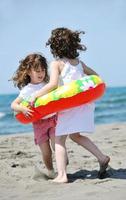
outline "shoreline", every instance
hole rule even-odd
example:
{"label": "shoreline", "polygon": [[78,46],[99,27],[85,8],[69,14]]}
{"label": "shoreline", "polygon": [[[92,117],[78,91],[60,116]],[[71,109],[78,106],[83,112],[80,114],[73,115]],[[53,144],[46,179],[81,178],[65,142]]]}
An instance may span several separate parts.
{"label": "shoreline", "polygon": [[[90,138],[105,154],[109,155],[111,159],[110,163],[110,167],[108,170],[108,176],[104,179],[98,179],[97,175],[99,168],[98,162],[94,156],[86,150],[74,143],[68,138],[66,143],[69,160],[69,164],[67,168],[69,183],[67,184],[56,184],[52,183],[46,179],[42,176],[38,177],[38,179],[33,178],[35,170],[35,166],[39,164],[43,172],[46,173],[45,168],[41,160],[41,154],[38,147],[34,143],[33,136],[32,132],[27,133],[23,133],[8,135],[4,135],[0,136],[0,180],[0,200],[21,200],[22,198],[25,200],[41,200],[39,199],[48,200],[61,200],[65,199],[74,200],[72,199],[79,200],[105,200],[107,199],[124,200],[126,195],[126,164],[125,160],[126,148],[126,122],[117,123],[109,124],[104,124],[96,125],[95,132],[92,134],[83,134]],[[55,158],[53,155],[54,167],[56,171]]]}
{"label": "shoreline", "polygon": [[[126,121],[122,122],[118,122],[110,123],[96,124],[95,125],[95,131],[92,133],[83,133],[87,135],[95,134],[97,127],[101,127],[105,126],[109,127],[107,126],[115,126],[119,125],[120,127],[121,124],[124,125],[122,124],[126,125]],[[33,131],[29,131],[31,132],[23,132],[15,133],[9,134],[11,133],[7,134],[2,134],[1,133],[0,138],[3,137],[11,137],[12,135],[12,137],[20,135],[19,136],[34,134],[33,133]]]}

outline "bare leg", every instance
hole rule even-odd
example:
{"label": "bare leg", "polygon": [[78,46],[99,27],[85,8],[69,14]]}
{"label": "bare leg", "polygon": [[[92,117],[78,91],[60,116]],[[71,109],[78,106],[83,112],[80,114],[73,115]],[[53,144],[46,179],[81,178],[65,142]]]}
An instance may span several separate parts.
{"label": "bare leg", "polygon": [[55,151],[55,136],[54,135],[50,137],[50,141],[52,150]]}
{"label": "bare leg", "polygon": [[106,164],[108,164],[108,163],[110,160],[110,158],[102,153],[100,149],[91,141],[88,137],[80,135],[80,133],[77,133],[73,134],[69,135],[69,136],[72,140],[80,145],[86,149],[90,152],[98,159],[100,166],[100,167]]}
{"label": "bare leg", "polygon": [[56,136],[55,139],[55,147],[56,161],[58,173],[58,175],[53,181],[53,182],[64,183],[68,182],[66,171],[66,161],[67,159],[66,154],[67,156],[66,151],[65,143],[67,136]]}
{"label": "bare leg", "polygon": [[48,175],[50,178],[54,178],[55,175],[53,167],[52,154],[52,152],[49,141],[46,141],[46,142],[39,145],[40,149],[42,153],[43,160],[48,171]]}

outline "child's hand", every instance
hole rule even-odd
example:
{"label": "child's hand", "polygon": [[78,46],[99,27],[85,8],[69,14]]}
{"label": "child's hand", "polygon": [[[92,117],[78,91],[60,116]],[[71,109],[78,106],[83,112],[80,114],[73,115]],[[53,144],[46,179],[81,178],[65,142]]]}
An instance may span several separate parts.
{"label": "child's hand", "polygon": [[21,110],[24,115],[29,118],[33,116],[33,113],[34,111],[27,107],[22,107],[22,109]]}

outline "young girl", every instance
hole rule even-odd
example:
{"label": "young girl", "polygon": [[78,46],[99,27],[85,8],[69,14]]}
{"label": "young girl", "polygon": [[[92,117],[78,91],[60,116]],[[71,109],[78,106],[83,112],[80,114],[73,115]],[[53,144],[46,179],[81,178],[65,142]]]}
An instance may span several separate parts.
{"label": "young girl", "polygon": [[[21,61],[19,66],[15,74],[12,79],[15,85],[16,86],[20,89],[20,93],[18,97],[12,102],[11,107],[14,111],[18,112],[22,112],[28,117],[32,116],[34,114],[32,110],[29,108],[25,107],[21,105],[20,104],[23,99],[26,99],[30,96],[35,92],[43,87],[48,83],[49,79],[47,71],[47,62],[45,58],[41,55],[37,54],[29,54],[25,59]],[[49,115],[45,118],[33,123],[34,135],[35,145],[39,145],[42,155],[45,164],[48,171],[48,177],[50,178],[54,178],[54,173],[52,161],[52,151],[51,147],[54,149],[55,131],[56,119],[56,115],[52,114],[53,115]],[[50,144],[51,141],[51,145]]]}
{"label": "young girl", "polygon": [[[89,103],[87,104],[76,107],[59,112],[57,121],[55,137],[55,150],[58,175],[53,181],[56,182],[64,183],[68,181],[66,171],[66,154],[65,143],[67,135],[74,141],[92,153],[97,158],[100,165],[99,177],[101,177],[105,172],[109,162],[110,158],[102,153],[92,141],[88,138],[84,136],[80,135],[80,132],[94,132],[94,103]],[[94,74],[97,75],[97,73],[90,68],[85,65],[79,58],[79,54],[78,50],[82,51],[87,49],[85,46],[80,44],[81,39],[80,38],[80,34],[84,32],[73,31],[66,28],[58,28],[52,31],[51,36],[47,43],[50,47],[51,52],[56,60],[52,61],[51,66],[51,72],[50,79],[49,83],[34,95],[34,99],[45,94],[54,89],[59,85],[64,85],[72,81],[80,78],[86,75],[90,75]]]}

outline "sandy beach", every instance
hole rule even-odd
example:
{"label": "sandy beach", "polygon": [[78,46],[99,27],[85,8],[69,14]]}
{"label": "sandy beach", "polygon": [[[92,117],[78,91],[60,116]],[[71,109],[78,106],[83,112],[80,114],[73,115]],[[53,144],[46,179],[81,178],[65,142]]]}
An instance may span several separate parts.
{"label": "sandy beach", "polygon": [[[67,168],[69,183],[65,184],[59,184],[53,183],[47,179],[46,175],[42,174],[35,178],[36,170],[37,170],[36,166],[40,166],[43,173],[47,173],[41,159],[41,154],[37,146],[34,145],[33,137],[33,133],[10,135],[4,136],[0,136],[0,200],[41,200],[74,200],[107,200],[111,199],[118,200],[122,200],[126,199],[126,123],[114,123],[116,124],[102,125],[96,126],[95,134],[85,134],[88,136],[96,143],[103,152],[111,157],[110,167],[108,169],[106,178],[102,179],[97,179],[97,174],[99,169],[99,165],[95,157],[87,151],[78,145],[74,143],[68,138],[67,141],[67,148],[69,160],[69,164]],[[55,160],[54,156],[54,167],[56,170]]]}

